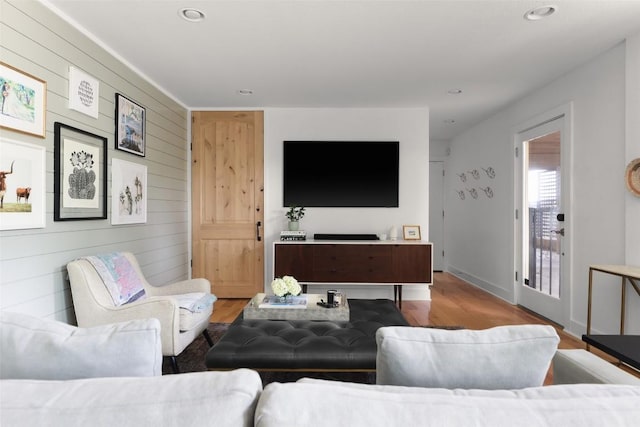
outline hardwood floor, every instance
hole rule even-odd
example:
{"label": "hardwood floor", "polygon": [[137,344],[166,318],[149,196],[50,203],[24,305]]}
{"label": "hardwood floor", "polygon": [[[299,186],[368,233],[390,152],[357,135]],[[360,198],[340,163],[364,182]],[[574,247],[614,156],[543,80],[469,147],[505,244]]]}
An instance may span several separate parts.
{"label": "hardwood floor", "polygon": [[[555,327],[561,340],[558,348],[567,349],[583,349],[587,346],[579,339],[565,332],[561,328],[545,319],[520,307],[508,303],[448,273],[434,273],[434,282],[431,289],[431,301],[403,301],[401,311],[410,324],[414,326],[434,325],[439,326],[460,326],[470,329],[484,329],[497,326],[519,324],[549,324]],[[245,299],[220,299],[215,304],[215,308],[210,321],[229,323],[233,321],[242,310],[249,300]],[[594,353],[612,362],[612,358],[600,352],[596,349],[591,349]],[[640,374],[627,367],[622,368],[640,377]],[[545,383],[550,384],[552,380],[551,371]]]}
{"label": "hardwood floor", "polygon": [[[467,283],[448,273],[434,273],[434,283],[431,290],[432,301],[403,301],[402,312],[411,325],[418,326],[430,325],[451,326],[462,326],[469,329],[484,329],[496,326],[515,324],[548,324],[548,321],[531,313],[520,307],[512,305],[478,288]],[[245,299],[220,299],[215,304],[215,309],[210,321],[228,323],[233,321],[242,310],[249,300]],[[561,338],[560,348],[585,348],[584,342],[564,332],[560,328],[556,328]]]}

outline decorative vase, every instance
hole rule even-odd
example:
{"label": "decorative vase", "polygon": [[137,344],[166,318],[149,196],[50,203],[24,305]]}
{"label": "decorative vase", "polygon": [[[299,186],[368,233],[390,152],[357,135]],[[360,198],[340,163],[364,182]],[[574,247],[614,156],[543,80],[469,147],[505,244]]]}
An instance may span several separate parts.
{"label": "decorative vase", "polygon": [[293,304],[293,296],[292,294],[288,294],[284,296],[285,300],[285,304],[289,304],[289,305]]}
{"label": "decorative vase", "polygon": [[291,221],[288,223],[288,227],[289,231],[298,231],[299,229],[299,222],[297,221]]}

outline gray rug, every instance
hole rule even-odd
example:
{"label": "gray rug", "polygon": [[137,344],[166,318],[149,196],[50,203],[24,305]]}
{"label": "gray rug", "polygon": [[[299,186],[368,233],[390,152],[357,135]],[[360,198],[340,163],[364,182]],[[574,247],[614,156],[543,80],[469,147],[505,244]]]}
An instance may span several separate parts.
{"label": "gray rug", "polygon": [[[297,371],[293,372],[259,372],[264,385],[273,382],[292,382],[304,377],[311,378],[335,380],[362,383],[375,383],[375,373],[347,372],[304,372]],[[210,347],[203,335],[199,335],[177,358],[178,365],[181,373],[206,371],[205,356]],[[211,323],[208,328],[209,333],[214,343],[215,344],[226,332],[229,326],[229,323]],[[170,374],[174,374],[169,360],[165,358],[163,362],[163,375]]]}

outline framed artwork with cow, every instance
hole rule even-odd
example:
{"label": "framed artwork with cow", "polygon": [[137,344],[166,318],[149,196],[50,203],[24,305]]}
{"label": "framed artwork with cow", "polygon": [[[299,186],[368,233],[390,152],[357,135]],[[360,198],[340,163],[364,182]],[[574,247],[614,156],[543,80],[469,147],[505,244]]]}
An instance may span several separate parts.
{"label": "framed artwork with cow", "polygon": [[54,126],[54,221],[107,219],[107,138],[55,121]]}
{"label": "framed artwork with cow", "polygon": [[46,166],[45,162],[46,148],[43,146],[26,143],[0,137],[0,230],[36,228],[45,228],[45,217],[46,187],[45,182]]}

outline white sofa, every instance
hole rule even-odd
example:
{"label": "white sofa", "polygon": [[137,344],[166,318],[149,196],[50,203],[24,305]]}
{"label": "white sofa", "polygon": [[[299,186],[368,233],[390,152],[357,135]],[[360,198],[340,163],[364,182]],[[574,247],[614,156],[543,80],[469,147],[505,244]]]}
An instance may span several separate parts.
{"label": "white sofa", "polygon": [[[236,426],[282,427],[293,426],[430,426],[636,426],[640,415],[640,384],[570,384],[503,390],[413,387],[398,385],[370,385],[306,379],[293,383],[272,383],[263,388],[257,372],[246,369],[223,372],[206,372],[158,376],[154,366],[161,355],[161,347],[148,338],[158,333],[157,322],[150,321],[146,327],[150,333],[124,339],[131,330],[145,330],[145,325],[127,323],[114,325],[110,331],[104,329],[89,331],[64,325],[61,332],[42,319],[31,325],[40,340],[28,340],[30,346],[14,347],[18,329],[27,336],[30,332],[19,323],[29,320],[2,312],[0,328],[2,338],[0,376],[0,426],[60,425],[71,426]],[[596,363],[589,357],[583,360],[570,354],[553,372],[561,378],[587,379],[603,367],[599,381],[630,379],[619,375],[618,369],[600,359]],[[147,353],[151,353],[125,377],[113,377],[118,368],[113,363],[108,370],[99,370],[105,355],[120,361]],[[84,357],[74,356],[84,376],[91,361],[101,378],[56,379],[57,367],[62,365],[67,373],[62,378],[74,378],[73,368],[64,361],[78,348]],[[38,358],[19,358],[19,353],[33,350],[42,342],[53,341],[48,354],[40,353]],[[25,379],[28,367],[38,363],[46,367],[34,371],[32,379]],[[122,358],[113,353],[119,346],[122,351]],[[467,340],[469,334],[457,335]],[[11,365],[5,364],[4,359],[12,360]],[[504,330],[496,335],[504,338]]]}

